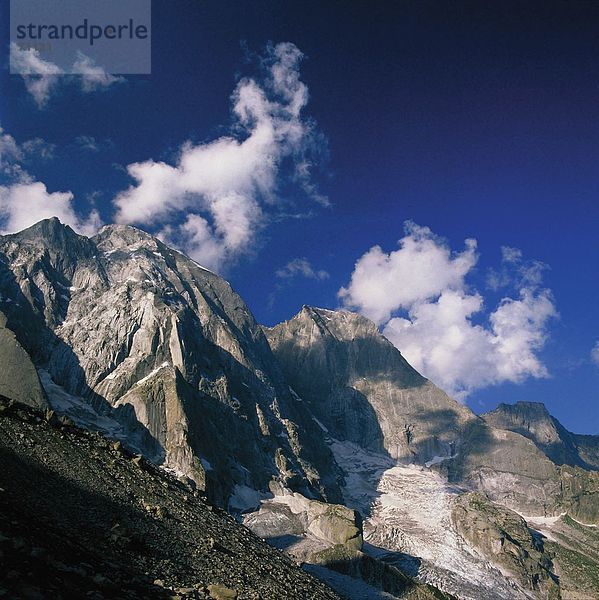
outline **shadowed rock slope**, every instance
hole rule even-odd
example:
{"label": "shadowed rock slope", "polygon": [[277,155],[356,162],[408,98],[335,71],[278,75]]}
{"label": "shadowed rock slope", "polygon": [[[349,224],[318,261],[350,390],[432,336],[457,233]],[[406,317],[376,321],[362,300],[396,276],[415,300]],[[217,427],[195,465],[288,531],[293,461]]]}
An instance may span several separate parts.
{"label": "shadowed rock slope", "polygon": [[304,571],[281,552],[269,546],[222,511],[211,506],[188,486],[96,433],[83,431],[51,413],[42,413],[0,397],[0,595],[4,598],[145,598],[290,599],[334,600],[340,598],[325,585]]}
{"label": "shadowed rock slope", "polygon": [[6,327],[7,317],[0,310],[0,394],[41,408],[47,406],[46,397],[36,370],[29,356],[17,340],[14,333]]}

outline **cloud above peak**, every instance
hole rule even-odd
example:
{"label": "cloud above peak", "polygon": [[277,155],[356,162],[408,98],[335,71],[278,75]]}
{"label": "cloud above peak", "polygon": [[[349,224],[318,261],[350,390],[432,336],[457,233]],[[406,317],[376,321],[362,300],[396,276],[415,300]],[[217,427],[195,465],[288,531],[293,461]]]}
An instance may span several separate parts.
{"label": "cloud above peak", "polygon": [[327,271],[320,269],[315,269],[310,262],[305,258],[295,258],[287,263],[286,265],[275,272],[276,277],[280,279],[292,279],[296,277],[302,277],[309,279],[320,280],[320,281],[328,279],[330,275]]}
{"label": "cloud above peak", "polygon": [[182,144],[175,164],[150,160],[129,165],[126,170],[136,183],[117,195],[114,202],[117,222],[144,225],[163,231],[164,237],[207,266],[218,270],[241,255],[252,251],[257,234],[268,219],[268,214],[279,202],[278,193],[283,182],[299,183],[304,192],[309,191],[315,201],[323,203],[312,184],[311,175],[322,139],[313,122],[303,117],[302,112],[308,101],[308,89],[300,79],[299,67],[304,54],[292,43],[282,43],[268,48],[262,60],[264,75],[261,81],[246,77],[239,81],[231,97],[233,121],[230,134],[206,143],[196,144],[189,142]]}
{"label": "cloud above peak", "polygon": [[458,290],[464,288],[464,277],[477,262],[476,240],[468,239],[462,252],[455,253],[426,227],[419,226],[409,220],[405,225],[405,236],[398,241],[399,249],[386,254],[379,246],[374,246],[358,260],[348,286],[340,290],[339,297],[345,305],[359,311],[379,324],[388,321],[392,313],[400,309],[408,309],[415,304],[439,295],[444,290]]}
{"label": "cloud above peak", "polygon": [[384,334],[402,353],[413,366],[453,396],[463,400],[475,390],[507,381],[518,383],[529,377],[539,378],[548,376],[547,369],[537,354],[547,340],[547,324],[558,315],[551,292],[542,287],[542,272],[546,267],[541,263],[524,260],[519,249],[502,248],[501,285],[497,287],[512,288],[513,296],[504,296],[492,311],[486,310],[483,296],[466,281],[478,261],[476,240],[466,239],[464,251],[453,252],[445,241],[435,235],[427,228],[408,222],[398,250],[386,254],[379,246],[373,247],[358,260],[348,286],[340,290],[339,296],[343,304],[373,318],[381,327]]}

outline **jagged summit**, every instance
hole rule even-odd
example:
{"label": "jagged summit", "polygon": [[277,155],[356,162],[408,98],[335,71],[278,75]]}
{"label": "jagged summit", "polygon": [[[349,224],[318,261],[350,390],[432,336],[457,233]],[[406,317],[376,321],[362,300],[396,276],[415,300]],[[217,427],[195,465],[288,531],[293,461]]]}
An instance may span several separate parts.
{"label": "jagged summit", "polygon": [[[303,398],[309,401],[318,418],[336,438],[359,443],[369,449],[387,452],[394,458],[404,461],[426,462],[436,456],[452,455],[451,445],[461,424],[474,417],[470,410],[451,399],[410,366],[400,353],[379,331],[376,325],[366,317],[347,311],[334,311],[305,306],[298,314],[288,321],[266,330],[269,342],[294,390]],[[432,414],[446,414],[445,425],[442,429]]]}
{"label": "jagged summit", "polygon": [[87,237],[78,234],[69,226],[62,223],[56,216],[38,222],[28,228],[16,233],[0,236],[0,242],[4,241],[10,246],[16,244],[25,245],[34,251],[47,250],[53,259],[62,254],[65,259],[72,258],[76,255],[80,258],[88,258],[94,254],[95,250],[94,246]]}
{"label": "jagged summit", "polygon": [[352,311],[341,309],[332,309],[317,307],[309,305],[303,305],[300,311],[290,319],[273,327],[263,328],[269,332],[272,332],[283,327],[287,327],[294,330],[303,327],[315,325],[318,331],[325,336],[331,336],[341,341],[350,341],[360,338],[376,339],[378,343],[388,346],[389,350],[393,353],[402,354],[380,332],[376,324],[365,316]]}

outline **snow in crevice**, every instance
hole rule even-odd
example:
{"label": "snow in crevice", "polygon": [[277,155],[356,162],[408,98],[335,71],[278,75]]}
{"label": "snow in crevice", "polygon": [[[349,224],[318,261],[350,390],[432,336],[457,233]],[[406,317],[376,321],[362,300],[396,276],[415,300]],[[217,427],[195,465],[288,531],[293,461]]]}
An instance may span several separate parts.
{"label": "snow in crevice", "polygon": [[426,462],[425,461],[425,465],[428,469],[429,468],[434,465],[439,464],[445,461],[450,460],[457,457],[457,453],[453,455],[449,456],[435,456],[430,460]]}
{"label": "snow in crevice", "polygon": [[312,420],[326,433],[328,433],[329,430],[324,426],[324,424],[315,417],[312,417]]}
{"label": "snow in crevice", "polygon": [[156,368],[147,375],[141,379],[137,381],[134,385],[136,386],[141,385],[145,383],[154,377],[162,370],[170,366],[170,362],[165,362],[160,365],[160,366]]}
{"label": "snow in crevice", "polygon": [[83,399],[69,393],[61,386],[55,383],[49,373],[43,369],[38,369],[38,373],[51,407],[59,414],[63,414],[67,416],[77,425],[83,428],[98,431],[111,438],[123,440],[127,440],[127,434],[121,424],[116,420],[107,415],[100,414],[89,404]]}

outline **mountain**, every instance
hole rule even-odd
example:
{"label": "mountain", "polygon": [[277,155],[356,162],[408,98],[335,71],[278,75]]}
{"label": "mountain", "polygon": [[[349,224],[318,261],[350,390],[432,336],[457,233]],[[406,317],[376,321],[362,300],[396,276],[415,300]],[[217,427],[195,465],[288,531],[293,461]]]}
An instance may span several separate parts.
{"label": "mountain", "polygon": [[[305,306],[295,317],[272,328],[262,328],[228,282],[144,232],[130,226],[109,225],[88,239],[52,218],[16,234],[0,237],[0,394],[44,412],[54,434],[29,436],[44,419],[25,416],[15,439],[37,474],[65,456],[61,477],[73,484],[70,469],[82,469],[87,478],[100,452],[106,487],[124,481],[125,502],[137,503],[141,484],[115,466],[123,457],[161,477],[153,464],[179,479],[180,485],[221,508],[349,598],[465,599],[518,600],[599,595],[595,530],[599,522],[599,472],[596,468],[596,438],[569,433],[540,408],[519,409],[522,416],[503,406],[480,418],[414,370],[371,321],[357,314]],[[166,481],[163,502],[179,506],[182,496]],[[98,447],[81,442],[89,434],[75,433],[70,424],[97,432]],[[21,483],[33,513],[37,501],[35,488]],[[56,510],[47,514],[57,527],[64,517]],[[80,519],[67,523],[75,531],[89,526]],[[190,559],[179,554],[181,563],[178,584]],[[9,477],[3,489],[19,494]],[[11,427],[16,427],[12,405],[8,403]],[[2,460],[17,472],[8,452]],[[92,467],[80,467],[86,453]]]}
{"label": "mountain", "polygon": [[262,331],[245,304],[227,282],[137,228],[116,225],[106,226],[93,239],[80,236],[54,218],[41,222],[20,233],[0,237],[0,308],[6,316],[7,324],[40,371],[50,403],[83,425],[105,429],[157,463],[193,480],[221,505],[231,502],[240,509],[260,501],[256,490],[267,490],[272,479],[311,497],[333,500],[339,499],[339,473],[329,448],[322,441],[319,428],[301,403],[292,396]]}
{"label": "mountain", "polygon": [[[289,383],[317,417],[345,474],[344,503],[365,515],[364,538],[372,554],[409,572],[412,568],[421,580],[463,598],[534,598],[557,597],[556,577],[540,536],[531,539],[520,515],[556,523],[564,512],[590,525],[599,523],[599,479],[596,472],[557,463],[529,438],[479,417],[447,395],[412,369],[395,347],[382,336],[375,325],[364,317],[345,311],[332,311],[305,306],[294,318],[264,331]],[[482,493],[481,500],[465,504],[462,500],[471,489]],[[505,550],[505,560],[502,556],[505,540],[521,540],[524,546]],[[523,560],[506,566],[511,556],[533,557],[539,556],[532,564]],[[492,569],[513,574],[510,585]],[[570,535],[562,532],[562,543]]]}
{"label": "mountain", "polygon": [[357,443],[369,450],[383,452],[395,460],[424,463],[436,457],[445,458],[455,454],[454,446],[460,432],[474,417],[470,410],[454,401],[413,369],[390,342],[381,335],[373,322],[357,314],[344,311],[331,311],[304,306],[300,313],[288,321],[265,331],[271,346],[281,364],[286,378],[299,396],[307,403],[335,439]]}
{"label": "mountain", "polygon": [[484,420],[495,428],[503,429],[519,433],[529,439],[554,462],[559,465],[569,465],[591,470],[599,470],[599,436],[573,434],[567,430],[553,417],[549,413],[543,403],[525,402],[518,402],[514,405],[501,403],[495,410],[483,415]]}

